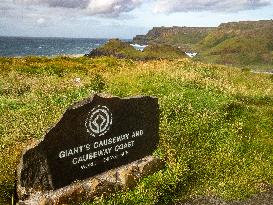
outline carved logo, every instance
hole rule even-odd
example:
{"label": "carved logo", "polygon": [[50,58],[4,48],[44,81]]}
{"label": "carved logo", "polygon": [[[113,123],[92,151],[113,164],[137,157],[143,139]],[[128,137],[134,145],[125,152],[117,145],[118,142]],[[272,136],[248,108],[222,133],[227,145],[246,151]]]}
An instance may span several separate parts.
{"label": "carved logo", "polygon": [[94,108],[88,113],[88,116],[85,122],[85,125],[89,134],[93,136],[93,137],[100,136],[104,135],[110,128],[112,124],[112,114],[106,106],[99,105]]}

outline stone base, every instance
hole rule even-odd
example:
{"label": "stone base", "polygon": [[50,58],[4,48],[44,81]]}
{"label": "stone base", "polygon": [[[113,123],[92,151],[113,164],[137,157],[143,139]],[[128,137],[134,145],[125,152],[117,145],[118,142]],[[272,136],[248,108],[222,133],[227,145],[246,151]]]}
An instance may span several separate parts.
{"label": "stone base", "polygon": [[[56,190],[41,192],[35,192],[30,194],[28,198],[23,201],[22,199],[17,203],[20,205],[46,205],[69,204],[74,204],[86,200],[92,201],[96,197],[103,195],[107,195],[111,193],[115,192],[119,190],[123,190],[134,187],[139,179],[155,172],[162,168],[164,165],[162,161],[158,158],[153,156],[148,156],[141,159],[115,169],[113,169],[85,180],[75,182],[68,186]],[[18,197],[23,195],[18,188]]]}

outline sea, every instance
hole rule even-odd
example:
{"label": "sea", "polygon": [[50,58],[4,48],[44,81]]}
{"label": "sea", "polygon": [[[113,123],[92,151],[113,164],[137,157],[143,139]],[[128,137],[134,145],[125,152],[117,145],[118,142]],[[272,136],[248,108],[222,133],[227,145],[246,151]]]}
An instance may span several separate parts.
{"label": "sea", "polygon": [[86,38],[50,38],[28,37],[0,37],[0,56],[8,57],[27,56],[55,56],[59,55],[78,56],[90,53],[89,52],[93,49],[98,47],[103,44],[107,42],[108,39]]}

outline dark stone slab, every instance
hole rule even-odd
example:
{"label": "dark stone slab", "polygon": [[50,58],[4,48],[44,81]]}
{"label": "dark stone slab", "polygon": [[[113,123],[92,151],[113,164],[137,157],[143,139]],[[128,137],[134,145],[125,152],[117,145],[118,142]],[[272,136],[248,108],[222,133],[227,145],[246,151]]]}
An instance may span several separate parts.
{"label": "dark stone slab", "polygon": [[159,140],[158,136],[159,122],[159,114],[158,99],[147,96],[121,99],[117,97],[105,98],[95,94],[93,97],[73,105],[64,114],[58,123],[46,133],[43,140],[38,144],[27,149],[22,157],[18,171],[18,179],[19,187],[26,189],[45,190],[56,189],[68,185],[76,180],[82,180],[116,167],[126,164],[151,154],[156,147]]}
{"label": "dark stone slab", "polygon": [[127,190],[135,187],[140,179],[157,171],[164,167],[164,162],[158,158],[150,155],[125,165],[107,171],[92,177],[79,181],[73,183],[69,185],[56,190],[38,191],[33,191],[30,196],[24,199],[20,199],[17,204],[20,205],[51,205],[74,204],[80,204],[87,201],[90,202],[99,197],[106,196],[112,193],[123,190]]}

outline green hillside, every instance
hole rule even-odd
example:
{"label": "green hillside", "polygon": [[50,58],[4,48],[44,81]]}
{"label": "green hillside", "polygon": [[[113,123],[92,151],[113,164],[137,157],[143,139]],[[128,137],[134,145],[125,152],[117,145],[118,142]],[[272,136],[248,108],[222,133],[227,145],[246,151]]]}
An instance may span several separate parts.
{"label": "green hillside", "polygon": [[226,199],[235,199],[244,198],[261,191],[265,191],[268,184],[273,184],[273,151],[272,147],[273,125],[273,78],[269,75],[246,72],[234,67],[228,67],[205,64],[188,59],[139,61],[109,57],[86,58],[88,57],[77,58],[59,57],[55,58],[35,57],[25,57],[23,58],[0,58],[0,189],[0,204],[10,204],[14,196],[16,181],[16,167],[19,161],[22,150],[29,144],[40,139],[49,127],[58,121],[68,106],[91,95],[96,92],[101,92],[122,97],[140,95],[150,95],[158,97],[160,108],[160,140],[158,148],[154,154],[163,159],[166,163],[165,168],[158,172],[141,180],[134,189],[117,193],[106,198],[97,198],[92,204],[178,204],[186,198],[197,196],[214,196]]}
{"label": "green hillside", "polygon": [[111,39],[106,43],[98,48],[92,50],[87,56],[91,57],[106,56],[112,56],[120,58],[134,58],[138,57],[138,53],[139,53],[135,48],[128,43],[127,42],[123,42],[118,39]]}
{"label": "green hillside", "polygon": [[216,28],[206,27],[179,27],[176,26],[172,27],[155,27],[149,31],[146,35],[137,35],[137,36],[133,38],[133,43],[144,44],[164,44],[171,45],[176,47],[180,47],[183,51],[189,50],[193,50],[194,49],[194,45],[201,41],[204,37],[206,37],[209,32],[215,29]]}
{"label": "green hillside", "polygon": [[116,39],[111,39],[105,44],[100,47],[93,50],[86,56],[90,57],[109,56],[120,58],[132,59],[137,60],[145,60],[166,59],[174,59],[186,57],[185,53],[183,52],[179,49],[175,47],[169,45],[159,44],[161,45],[151,44],[148,46],[142,51],[137,50],[127,42],[124,42],[120,40]]}
{"label": "green hillside", "polygon": [[191,51],[199,53],[196,58],[204,62],[208,62],[222,64],[227,64],[239,66],[247,66],[251,68],[260,69],[258,70],[267,69],[272,70],[273,64],[273,20],[262,20],[260,21],[246,21],[226,23],[221,24],[220,26],[215,28],[203,27],[156,27],[152,29],[145,35],[137,35],[133,40],[134,43],[145,44],[167,44],[175,47],[179,47],[181,51]]}
{"label": "green hillside", "polygon": [[222,24],[218,27],[218,29],[211,32],[200,42],[199,42],[198,46],[202,51],[200,58],[211,62],[228,64],[245,65],[258,65],[262,64],[267,65],[273,65],[273,20],[270,21],[238,22]]}

